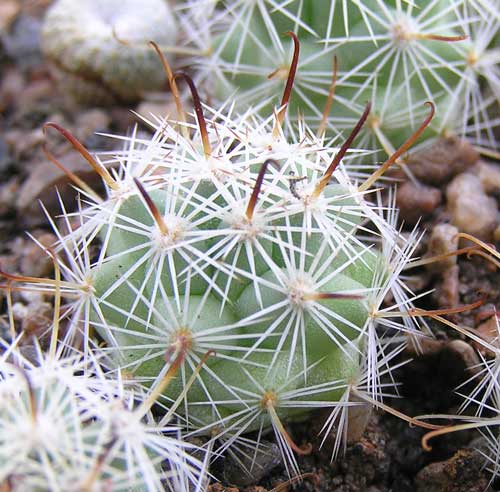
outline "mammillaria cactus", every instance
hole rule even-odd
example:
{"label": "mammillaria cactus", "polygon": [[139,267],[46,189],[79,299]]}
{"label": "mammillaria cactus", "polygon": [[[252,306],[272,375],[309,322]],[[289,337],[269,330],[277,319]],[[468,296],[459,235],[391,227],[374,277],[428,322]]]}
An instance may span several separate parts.
{"label": "mammillaria cactus", "polygon": [[11,345],[7,345],[0,361],[0,458],[0,483],[13,492],[30,490],[39,492],[62,491],[94,492],[107,490],[147,492],[203,490],[206,480],[206,463],[192,456],[194,451],[203,456],[203,450],[181,440],[179,427],[166,422],[160,426],[153,421],[146,393],[126,388],[122,381],[107,379],[97,359],[85,360],[76,352],[66,358],[51,352],[44,354],[38,346],[35,360],[27,359],[17,345],[23,336],[19,336]]}
{"label": "mammillaria cactus", "polygon": [[[213,110],[207,120],[192,81],[183,73],[193,93],[196,124],[157,118],[146,120],[156,131],[151,140],[140,140],[135,134],[125,139],[129,147],[113,156],[93,157],[67,132],[52,122],[45,127],[58,129],[103,177],[107,198],[100,197],[76,180],[89,204],[75,215],[78,226],[59,236],[57,272],[65,278],[61,284],[46,282],[45,287],[58,285],[58,293],[68,297],[68,311],[71,315],[65,341],[77,340],[76,331],[83,331],[84,353],[105,353],[109,370],[153,389],[174,408],[192,434],[205,434],[223,450],[237,448],[246,433],[256,431],[260,437],[273,428],[290,476],[300,473],[293,452],[304,453],[285,430],[284,422],[305,419],[314,408],[330,406],[333,414],[325,429],[330,432],[339,414],[358,404],[383,405],[380,376],[391,371],[391,360],[405,346],[404,337],[393,338],[394,332],[417,338],[421,333],[417,316],[410,315],[412,302],[399,275],[411,258],[416,238],[403,238],[396,228],[394,204],[371,191],[374,182],[426,127],[434,109],[418,131],[380,170],[359,184],[349,174],[344,162],[359,152],[351,148],[369,114],[370,104],[342,146],[330,148],[304,125],[286,138],[282,127],[295,73],[290,71],[281,108],[264,121],[251,111],[245,119]],[[90,264],[86,250],[97,241],[101,248],[97,258]],[[105,346],[98,349],[90,336],[95,329]],[[119,164],[115,172],[106,170],[102,160]],[[381,307],[388,292],[394,300],[393,307]],[[335,453],[340,449],[345,430],[339,430]],[[346,412],[341,423],[347,425]]]}
{"label": "mammillaria cactus", "polygon": [[323,110],[329,94],[334,93],[335,105],[327,120],[327,127],[334,132],[352,127],[362,112],[366,101],[372,101],[372,112],[358,144],[363,148],[384,149],[389,156],[411,133],[422,118],[422,104],[427,100],[436,104],[436,116],[426,133],[427,137],[445,134],[469,135],[478,146],[489,148],[498,148],[491,132],[499,125],[493,109],[498,106],[498,77],[495,73],[498,58],[496,37],[500,13],[498,2],[467,2],[460,0],[417,2],[370,0],[342,2],[295,1],[287,2],[239,2],[227,8],[226,17],[219,16],[219,22],[226,22],[228,26],[225,31],[213,38],[211,54],[193,59],[199,65],[200,77],[210,80],[218,97],[222,99],[232,92],[237,94],[242,105],[262,106],[265,112],[275,103],[276,87],[286,76],[291,63],[293,47],[290,41],[282,38],[284,31],[295,32],[302,42],[295,96],[291,103],[292,115],[302,114],[314,129],[324,118]]}
{"label": "mammillaria cactus", "polygon": [[[230,100],[215,108],[202,104],[194,83],[185,72],[167,73],[179,114],[174,118],[150,115],[141,118],[153,131],[151,138],[136,131],[115,138],[126,145],[123,151],[92,154],[56,122],[43,127],[59,131],[103,179],[104,195],[97,193],[73,173],[65,171],[80,193],[76,211],[68,212],[63,202],[60,220],[49,218],[58,242],[45,250],[54,262],[54,280],[3,274],[7,287],[53,293],[55,313],[49,350],[34,364],[18,352],[15,326],[0,367],[0,392],[7,396],[0,405],[0,424],[14,440],[27,473],[20,478],[18,490],[27,484],[34,490],[66,490],[73,478],[79,491],[205,491],[207,462],[230,452],[250,475],[266,434],[273,432],[289,477],[301,475],[296,456],[310,452],[309,443],[296,443],[287,423],[306,421],[317,408],[329,409],[322,431],[322,444],[335,433],[332,460],[345,448],[351,409],[375,406],[429,428],[435,428],[389,408],[384,400],[396,386],[392,375],[409,340],[415,346],[428,328],[404,278],[404,270],[431,260],[411,261],[421,236],[420,232],[400,233],[393,190],[378,190],[373,185],[427,130],[439,110],[439,132],[453,111],[443,114],[441,103],[465,91],[472,102],[479,95],[473,82],[459,82],[464,52],[450,44],[463,42],[456,18],[466,18],[468,33],[477,13],[487,28],[491,21],[481,16],[483,1],[467,7],[462,0],[433,1],[420,11],[413,2],[390,1],[308,2],[240,1],[217,8],[217,1],[195,0],[178,4],[178,20],[203,24],[204,17],[229,15],[236,23],[202,54],[229,76],[224,81],[240,87],[250,108]],[[352,167],[350,161],[363,161],[369,139],[382,145],[390,158],[372,174],[373,155],[366,166]],[[254,85],[254,76],[268,72],[272,85],[286,85],[279,107],[266,94],[270,87]],[[190,88],[195,114],[185,115],[176,86],[182,78]],[[15,484],[17,461],[0,468],[0,481]],[[403,66],[405,76],[413,55],[426,62],[410,76],[402,77],[395,67]],[[46,434],[51,425],[66,427],[51,451]],[[0,457],[11,451],[8,441],[0,438]],[[328,109],[334,98],[337,121],[328,120]],[[392,110],[391,98],[399,98],[405,108]],[[121,34],[111,27],[113,42],[124,43]],[[469,402],[490,383],[481,381]],[[481,373],[496,371],[496,365],[485,363]],[[483,75],[472,61],[470,77]],[[487,391],[497,399],[496,378]],[[206,3],[206,13],[189,10]],[[480,412],[493,409],[482,399]],[[347,42],[358,45],[350,56]],[[497,98],[493,87],[487,106]],[[26,439],[26,428],[33,430],[34,438]],[[308,122],[320,125],[313,133]],[[285,42],[278,34],[287,29]],[[8,406],[14,401],[17,414]]]}

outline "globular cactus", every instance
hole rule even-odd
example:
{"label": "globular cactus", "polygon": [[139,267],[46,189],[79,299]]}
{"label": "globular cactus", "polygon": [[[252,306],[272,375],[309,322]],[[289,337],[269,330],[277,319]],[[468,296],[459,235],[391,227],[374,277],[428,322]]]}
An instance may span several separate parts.
{"label": "globular cactus", "polygon": [[[226,17],[218,20],[227,23],[227,28],[213,39],[210,56],[194,58],[201,72],[210,82],[216,95],[222,100],[230,93],[236,93],[241,104],[262,107],[265,114],[275,103],[276,86],[285,78],[291,65],[293,45],[283,34],[288,31],[296,33],[301,42],[301,49],[295,95],[290,103],[291,115],[303,114],[311,127],[324,126],[332,132],[352,127],[362,112],[366,101],[372,101],[372,112],[359,142],[361,148],[384,149],[389,156],[408,137],[422,118],[422,103],[432,101],[436,106],[436,116],[423,137],[449,134],[471,137],[477,145],[495,149],[497,145],[493,136],[493,129],[498,126],[498,41],[495,36],[499,28],[500,8],[497,2],[466,2],[462,0],[417,2],[371,0],[340,2],[321,2],[295,0],[276,6],[274,2],[242,2],[226,7]],[[336,101],[327,119],[323,111],[332,95]]]}
{"label": "globular cactus", "polygon": [[[387,167],[411,144],[412,137],[383,167],[359,185],[347,171],[344,163],[359,152],[351,148],[369,114],[370,104],[342,146],[330,148],[302,124],[293,138],[284,136],[285,112],[294,78],[290,71],[281,107],[265,120],[250,111],[245,119],[214,110],[206,120],[194,83],[183,73],[192,91],[197,124],[155,118],[145,120],[156,130],[151,140],[140,140],[135,133],[125,139],[129,147],[114,156],[91,156],[69,133],[52,123],[45,125],[59,130],[103,177],[107,195],[104,199],[77,182],[90,203],[73,217],[79,227],[69,227],[67,235],[59,233],[57,269],[66,278],[57,292],[68,297],[71,319],[65,340],[70,344],[79,330],[84,332],[84,351],[89,354],[104,352],[109,370],[157,390],[159,398],[168,400],[191,432],[209,435],[210,443],[232,451],[248,432],[257,431],[259,436],[274,429],[290,476],[299,473],[293,452],[304,452],[285,431],[284,422],[304,420],[314,408],[332,406],[332,419],[325,429],[330,431],[339,412],[359,403],[382,405],[381,375],[391,371],[391,359],[405,346],[404,338],[392,339],[394,331],[416,338],[422,333],[418,316],[410,315],[412,304],[400,275],[409,262],[418,237],[403,238],[396,228],[396,210],[390,198],[387,204],[370,189]],[[88,245],[97,242],[101,250],[93,263],[88,262]],[[96,348],[90,332],[96,331],[105,346]],[[382,307],[388,292],[396,302],[392,307]],[[108,171],[104,164],[118,163],[116,171]],[[387,341],[382,335],[385,330],[392,335]],[[62,257],[73,258],[69,265]]]}
{"label": "globular cactus", "polygon": [[206,484],[207,461],[201,461],[192,454],[204,457],[204,451],[182,440],[179,427],[167,422],[160,426],[154,422],[150,409],[152,402],[148,403],[147,394],[127,387],[120,381],[106,378],[98,360],[85,360],[78,352],[64,358],[58,351],[45,353],[37,345],[35,357],[31,360],[25,357],[19,347],[20,335],[12,344],[3,346],[4,351],[0,360],[0,484],[15,492],[29,491],[40,492],[66,491],[91,492],[110,490],[129,492],[149,492],[202,490]]}
{"label": "globular cactus", "polygon": [[132,0],[99,2],[94,0],[85,0],[77,2],[70,0],[57,0],[48,10],[42,30],[42,46],[44,54],[52,63],[56,78],[60,80],[64,92],[80,102],[93,104],[128,103],[134,102],[143,97],[145,92],[161,90],[164,84],[164,76],[155,56],[147,44],[152,40],[166,46],[175,46],[178,34],[178,26],[171,7],[166,0],[149,0],[142,2]]}

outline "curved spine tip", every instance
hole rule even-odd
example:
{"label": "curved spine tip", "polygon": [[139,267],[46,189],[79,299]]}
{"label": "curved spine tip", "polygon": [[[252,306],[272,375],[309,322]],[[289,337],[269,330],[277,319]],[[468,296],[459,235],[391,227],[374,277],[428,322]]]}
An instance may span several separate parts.
{"label": "curved spine tip", "polygon": [[193,80],[186,72],[182,71],[178,71],[173,74],[173,80],[181,77],[185,80],[189,87],[193,101],[193,104],[199,128],[205,157],[207,160],[211,154],[211,148],[209,140],[206,122],[204,116],[200,97],[196,87]]}
{"label": "curved spine tip", "polygon": [[368,190],[389,168],[393,164],[410,148],[421,135],[433,119],[435,112],[435,106],[433,102],[428,101],[424,104],[430,106],[430,111],[428,115],[419,127],[386,161],[381,167],[376,171],[359,187],[359,191],[362,192]]}
{"label": "curved spine tip", "polygon": [[300,51],[300,43],[296,34],[292,31],[288,31],[283,34],[292,37],[294,45],[294,51],[285,87],[281,101],[280,107],[276,115],[276,119],[273,131],[274,138],[278,137],[280,128],[282,127],[291,95],[295,79],[298,63]]}
{"label": "curved spine tip", "polygon": [[165,73],[174,99],[179,120],[182,124],[181,127],[181,131],[184,137],[189,141],[189,133],[188,129],[185,124],[186,122],[185,112],[181,102],[180,93],[177,84],[175,80],[174,74],[167,59],[158,44],[153,41],[148,42],[153,48],[156,52],[162,64]]}
{"label": "curved spine tip", "polygon": [[118,191],[118,185],[107,169],[98,162],[73,134],[55,122],[46,122],[42,127],[42,131],[45,133],[48,128],[52,128],[59,132],[73,147],[76,151],[80,153],[90,165],[93,169],[106,183],[109,187],[115,191]]}
{"label": "curved spine tip", "polygon": [[337,153],[321,179],[316,186],[311,197],[317,198],[326,186],[333,173],[361,130],[369,115],[371,110],[371,102],[368,102],[360,118],[351,133]]}

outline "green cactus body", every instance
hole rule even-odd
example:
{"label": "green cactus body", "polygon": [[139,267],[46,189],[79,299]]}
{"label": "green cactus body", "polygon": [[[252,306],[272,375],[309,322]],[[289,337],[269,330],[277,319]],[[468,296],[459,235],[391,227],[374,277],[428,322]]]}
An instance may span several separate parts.
{"label": "green cactus body", "polygon": [[[272,404],[280,421],[302,421],[310,414],[310,408],[302,403],[308,401],[331,403],[339,400],[345,390],[346,383],[359,371],[359,353],[351,349],[344,352],[339,348],[332,350],[321,359],[304,370],[302,357],[294,357],[293,365],[289,365],[291,354],[289,350],[282,350],[277,357],[271,352],[253,353],[244,364],[230,360],[221,361],[215,368],[216,373],[224,376],[224,387],[205,372],[203,376],[204,384],[213,388],[212,396],[218,400],[217,409],[227,427],[231,427],[232,421],[240,419],[249,410],[249,419],[244,425],[244,433],[260,430],[268,431],[272,426],[272,416],[266,407],[266,403]],[[190,397],[195,409],[192,417],[206,425],[207,429],[214,424],[215,419],[212,406],[207,402],[205,393],[198,384],[192,391]],[[235,391],[228,392],[228,387]],[[326,382],[333,383],[325,386]]]}
{"label": "green cactus body", "polygon": [[[165,279],[164,286],[168,295],[172,295],[177,287],[180,294],[184,292],[185,286],[176,277],[187,268],[192,260],[189,252],[181,254],[175,250],[176,241],[182,241],[182,236],[187,233],[191,234],[194,242],[198,243],[198,250],[203,251],[205,247],[204,243],[196,240],[196,228],[181,214],[176,213],[179,201],[175,200],[170,208],[175,211],[169,214],[165,212],[168,200],[169,193],[162,190],[153,190],[148,194],[160,214],[165,215],[165,224],[169,232],[161,237],[154,224],[154,218],[139,196],[131,196],[121,204],[117,218],[112,226],[112,231],[107,239],[109,228],[105,226],[101,231],[101,237],[103,241],[107,241],[107,256],[112,258],[119,257],[119,265],[123,272],[133,272],[132,279],[139,279],[139,282],[132,282],[136,288],[141,289],[145,286],[144,280],[151,276],[151,270],[147,270],[148,267],[159,268],[165,273],[161,277]],[[190,293],[195,294],[200,294],[206,290],[207,284],[203,277],[198,275],[193,277],[190,286]],[[167,280],[176,278],[176,286]],[[189,210],[184,209],[184,215],[188,215]],[[211,269],[209,265],[207,276]]]}
{"label": "green cactus body", "polygon": [[[337,401],[345,388],[347,375],[358,370],[364,329],[369,315],[363,299],[374,282],[379,257],[355,237],[355,233],[366,219],[363,198],[351,193],[334,178],[316,199],[311,188],[321,175],[316,159],[309,164],[301,156],[301,170],[310,181],[303,189],[291,191],[287,170],[278,168],[264,180],[262,197],[240,182],[255,181],[256,165],[249,166],[246,175],[236,175],[225,184],[207,181],[202,189],[213,189],[208,194],[202,193],[198,181],[192,180],[174,193],[156,186],[123,200],[112,221],[101,227],[100,236],[107,245],[106,256],[93,269],[93,285],[100,313],[94,325],[108,345],[107,350],[115,364],[147,385],[151,385],[168,365],[183,360],[179,371],[164,392],[171,401],[183,396],[185,417],[193,426],[208,429],[218,425],[229,425],[235,434],[273,427],[273,419],[304,419],[310,410],[305,402]],[[250,394],[262,417],[239,428],[231,427],[245,408]],[[185,220],[186,235],[178,238],[178,243],[167,243],[176,221]],[[279,391],[286,393],[303,392],[305,397],[286,405]],[[200,369],[195,369],[205,354],[212,349],[216,354],[205,361]],[[328,227],[323,230],[321,214],[328,214]],[[194,373],[195,379],[187,394],[182,393]],[[249,211],[249,202],[256,198],[255,210]],[[218,205],[205,205],[215,196]]]}
{"label": "green cactus body", "polygon": [[[330,350],[332,339],[336,343],[342,343],[346,339],[350,340],[357,336],[367,317],[366,311],[359,301],[340,299],[326,299],[318,301],[324,308],[338,316],[337,320],[329,320],[332,324],[331,331],[324,332],[319,324],[307,313],[307,305],[308,301],[305,292],[309,291],[308,278],[298,278],[290,285],[286,294],[282,292],[264,287],[262,289],[263,306],[258,306],[251,286],[245,289],[236,303],[236,312],[243,318],[251,315],[259,310],[283,304],[288,300],[293,307],[295,303],[301,315],[303,311],[308,350],[313,357],[318,358]],[[326,292],[351,291],[363,291],[363,286],[354,280],[341,274],[337,274],[333,279],[325,283],[324,288]],[[284,306],[272,315],[277,319],[284,318],[280,325],[274,326],[266,319],[254,327],[258,331],[266,332],[271,326],[274,332],[281,332],[285,324],[290,322],[290,318],[285,316],[288,306]],[[268,271],[262,275],[262,280],[272,282],[276,278],[274,272]],[[277,341],[270,339],[264,343],[266,348],[274,349]],[[314,293],[309,293],[313,297]]]}
{"label": "green cactus body", "polygon": [[295,84],[296,89],[287,108],[291,116],[303,115],[310,123],[319,121],[326,102],[333,66],[333,55],[337,57],[339,70],[333,106],[329,123],[336,128],[351,127],[360,115],[367,100],[372,102],[372,121],[379,126],[365,145],[374,148],[397,148],[409,137],[423,119],[424,101],[431,101],[436,105],[435,119],[420,140],[424,140],[446,130],[451,131],[457,127],[457,120],[449,114],[450,100],[464,75],[465,65],[463,53],[468,41],[459,37],[464,33],[458,28],[457,13],[448,1],[424,2],[383,2],[379,0],[339,3],[296,0],[278,8],[266,7],[243,10],[232,19],[230,35],[220,34],[214,42],[216,56],[213,61],[226,76],[215,81],[215,93],[222,101],[229,92],[237,92],[240,103],[258,105],[263,114],[269,114],[273,106],[279,105],[279,82],[283,85],[289,71],[293,48],[291,40],[279,37],[286,31],[296,32],[301,43],[298,73]]}

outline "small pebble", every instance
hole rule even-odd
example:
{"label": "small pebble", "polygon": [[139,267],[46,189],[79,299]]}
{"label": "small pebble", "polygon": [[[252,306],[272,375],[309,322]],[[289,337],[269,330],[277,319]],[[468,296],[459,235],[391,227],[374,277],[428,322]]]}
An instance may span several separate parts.
{"label": "small pebble", "polygon": [[500,166],[482,161],[480,161],[477,166],[478,172],[478,176],[485,192],[489,194],[496,192],[500,190]]}
{"label": "small pebble", "polygon": [[479,452],[469,449],[459,450],[453,457],[446,461],[430,463],[417,474],[415,482],[416,488],[416,492],[485,492],[490,490],[486,473],[480,474],[484,467],[484,458]]}
{"label": "small pebble", "polygon": [[31,81],[25,85],[19,95],[20,100],[17,103],[17,107],[13,119],[19,127],[29,129],[36,129],[49,119],[48,117],[54,108],[54,82],[46,78],[39,78],[41,79]]}
{"label": "small pebble", "polygon": [[[500,349],[500,312],[492,316],[477,327],[477,331],[483,339],[492,344],[495,348]],[[477,342],[473,342],[473,343],[477,350],[481,352],[483,355],[487,355],[489,357],[493,357],[496,355],[494,353]]]}
{"label": "small pebble", "polygon": [[468,173],[464,173],[457,176],[451,181],[446,190],[447,201],[448,209],[451,215],[451,222],[461,231],[472,235],[486,241],[490,241],[494,230],[498,224],[498,212],[496,200],[485,193],[481,181],[478,177]]}
{"label": "small pebble", "polygon": [[[39,149],[41,145],[45,140],[42,128],[36,128],[36,129],[29,131],[17,129],[8,130],[5,134],[5,140],[10,149],[11,153],[16,161],[20,161],[18,164],[26,165],[24,161],[27,157],[31,156]],[[39,158],[37,158],[36,162],[39,162]]]}
{"label": "small pebble", "polygon": [[441,272],[441,279],[436,284],[434,296],[436,297],[438,306],[441,308],[451,308],[455,307],[459,304],[460,298],[459,286],[460,286],[459,276],[460,270],[458,265],[455,265]]}
{"label": "small pebble", "polygon": [[[43,251],[41,247],[33,241],[29,240],[23,248],[19,266],[20,272],[24,275],[36,277],[45,277],[50,276],[53,266],[53,261],[47,253]],[[42,246],[48,247],[53,246],[56,242],[57,239],[55,235],[50,233],[42,233],[35,236]]]}
{"label": "small pebble", "polygon": [[428,148],[410,155],[407,162],[408,166],[415,177],[421,182],[436,185],[448,182],[454,176],[464,171],[472,166],[479,158],[477,151],[466,141],[452,136],[450,137],[438,139]]}
{"label": "small pebble", "polygon": [[107,112],[97,108],[93,108],[85,111],[81,111],[77,116],[75,124],[75,136],[82,140],[89,134],[93,133],[98,130],[105,130],[110,126],[111,119]]}
{"label": "small pebble", "polygon": [[20,302],[17,302],[12,305],[12,316],[17,320],[25,318],[28,314],[28,307]]}
{"label": "small pebble", "polygon": [[416,185],[408,181],[397,187],[396,203],[400,210],[400,216],[408,225],[415,225],[420,219],[424,215],[431,213],[441,204],[442,194],[439,189],[424,185]]}
{"label": "small pebble", "polygon": [[40,47],[41,41],[40,42],[41,21],[34,17],[27,15],[19,15],[10,27],[10,32],[3,36],[3,43],[7,55],[16,61],[17,66],[24,70],[35,68],[41,64],[42,58]]}
{"label": "small pebble", "polygon": [[446,345],[446,340],[438,340],[434,338],[428,337],[412,337],[408,336],[408,346],[405,350],[413,356],[420,356],[435,355],[442,351],[444,346]]}
{"label": "small pebble", "polygon": [[106,132],[109,128],[111,121],[111,119],[107,112],[99,109],[95,108],[80,113],[77,117],[75,124],[75,136],[86,148],[96,148],[102,145],[103,138],[95,133],[98,132]]}
{"label": "small pebble", "polygon": [[[428,242],[428,251],[425,257],[430,257],[442,255],[456,251],[458,248],[458,230],[454,225],[443,223],[434,226]],[[443,259],[426,265],[429,271],[438,272],[443,271],[456,265],[457,261],[457,255],[450,255]]]}
{"label": "small pebble", "polygon": [[480,363],[480,359],[471,345],[465,341],[456,339],[449,342],[447,346],[452,351],[459,355],[463,361],[467,369],[473,372],[477,372]]}
{"label": "small pebble", "polygon": [[[17,197],[16,204],[23,226],[32,226],[46,223],[46,218],[39,203],[40,200],[52,216],[60,213],[60,205],[57,194],[53,191],[56,187],[64,203],[74,203],[76,192],[69,178],[51,163],[44,159],[34,160],[27,163],[29,174],[20,187]],[[57,156],[64,166],[82,179],[93,189],[100,190],[101,179],[90,167],[83,157],[76,152],[71,151],[63,156]]]}
{"label": "small pebble", "polygon": [[22,318],[21,329],[27,336],[34,336],[40,339],[48,334],[52,325],[53,319],[53,312],[52,303],[46,302],[34,303],[29,305],[29,311],[27,316],[23,320]]}
{"label": "small pebble", "polygon": [[19,297],[23,303],[27,303],[30,305],[38,305],[43,303],[46,296],[46,294],[35,290],[23,290],[19,292]]}

